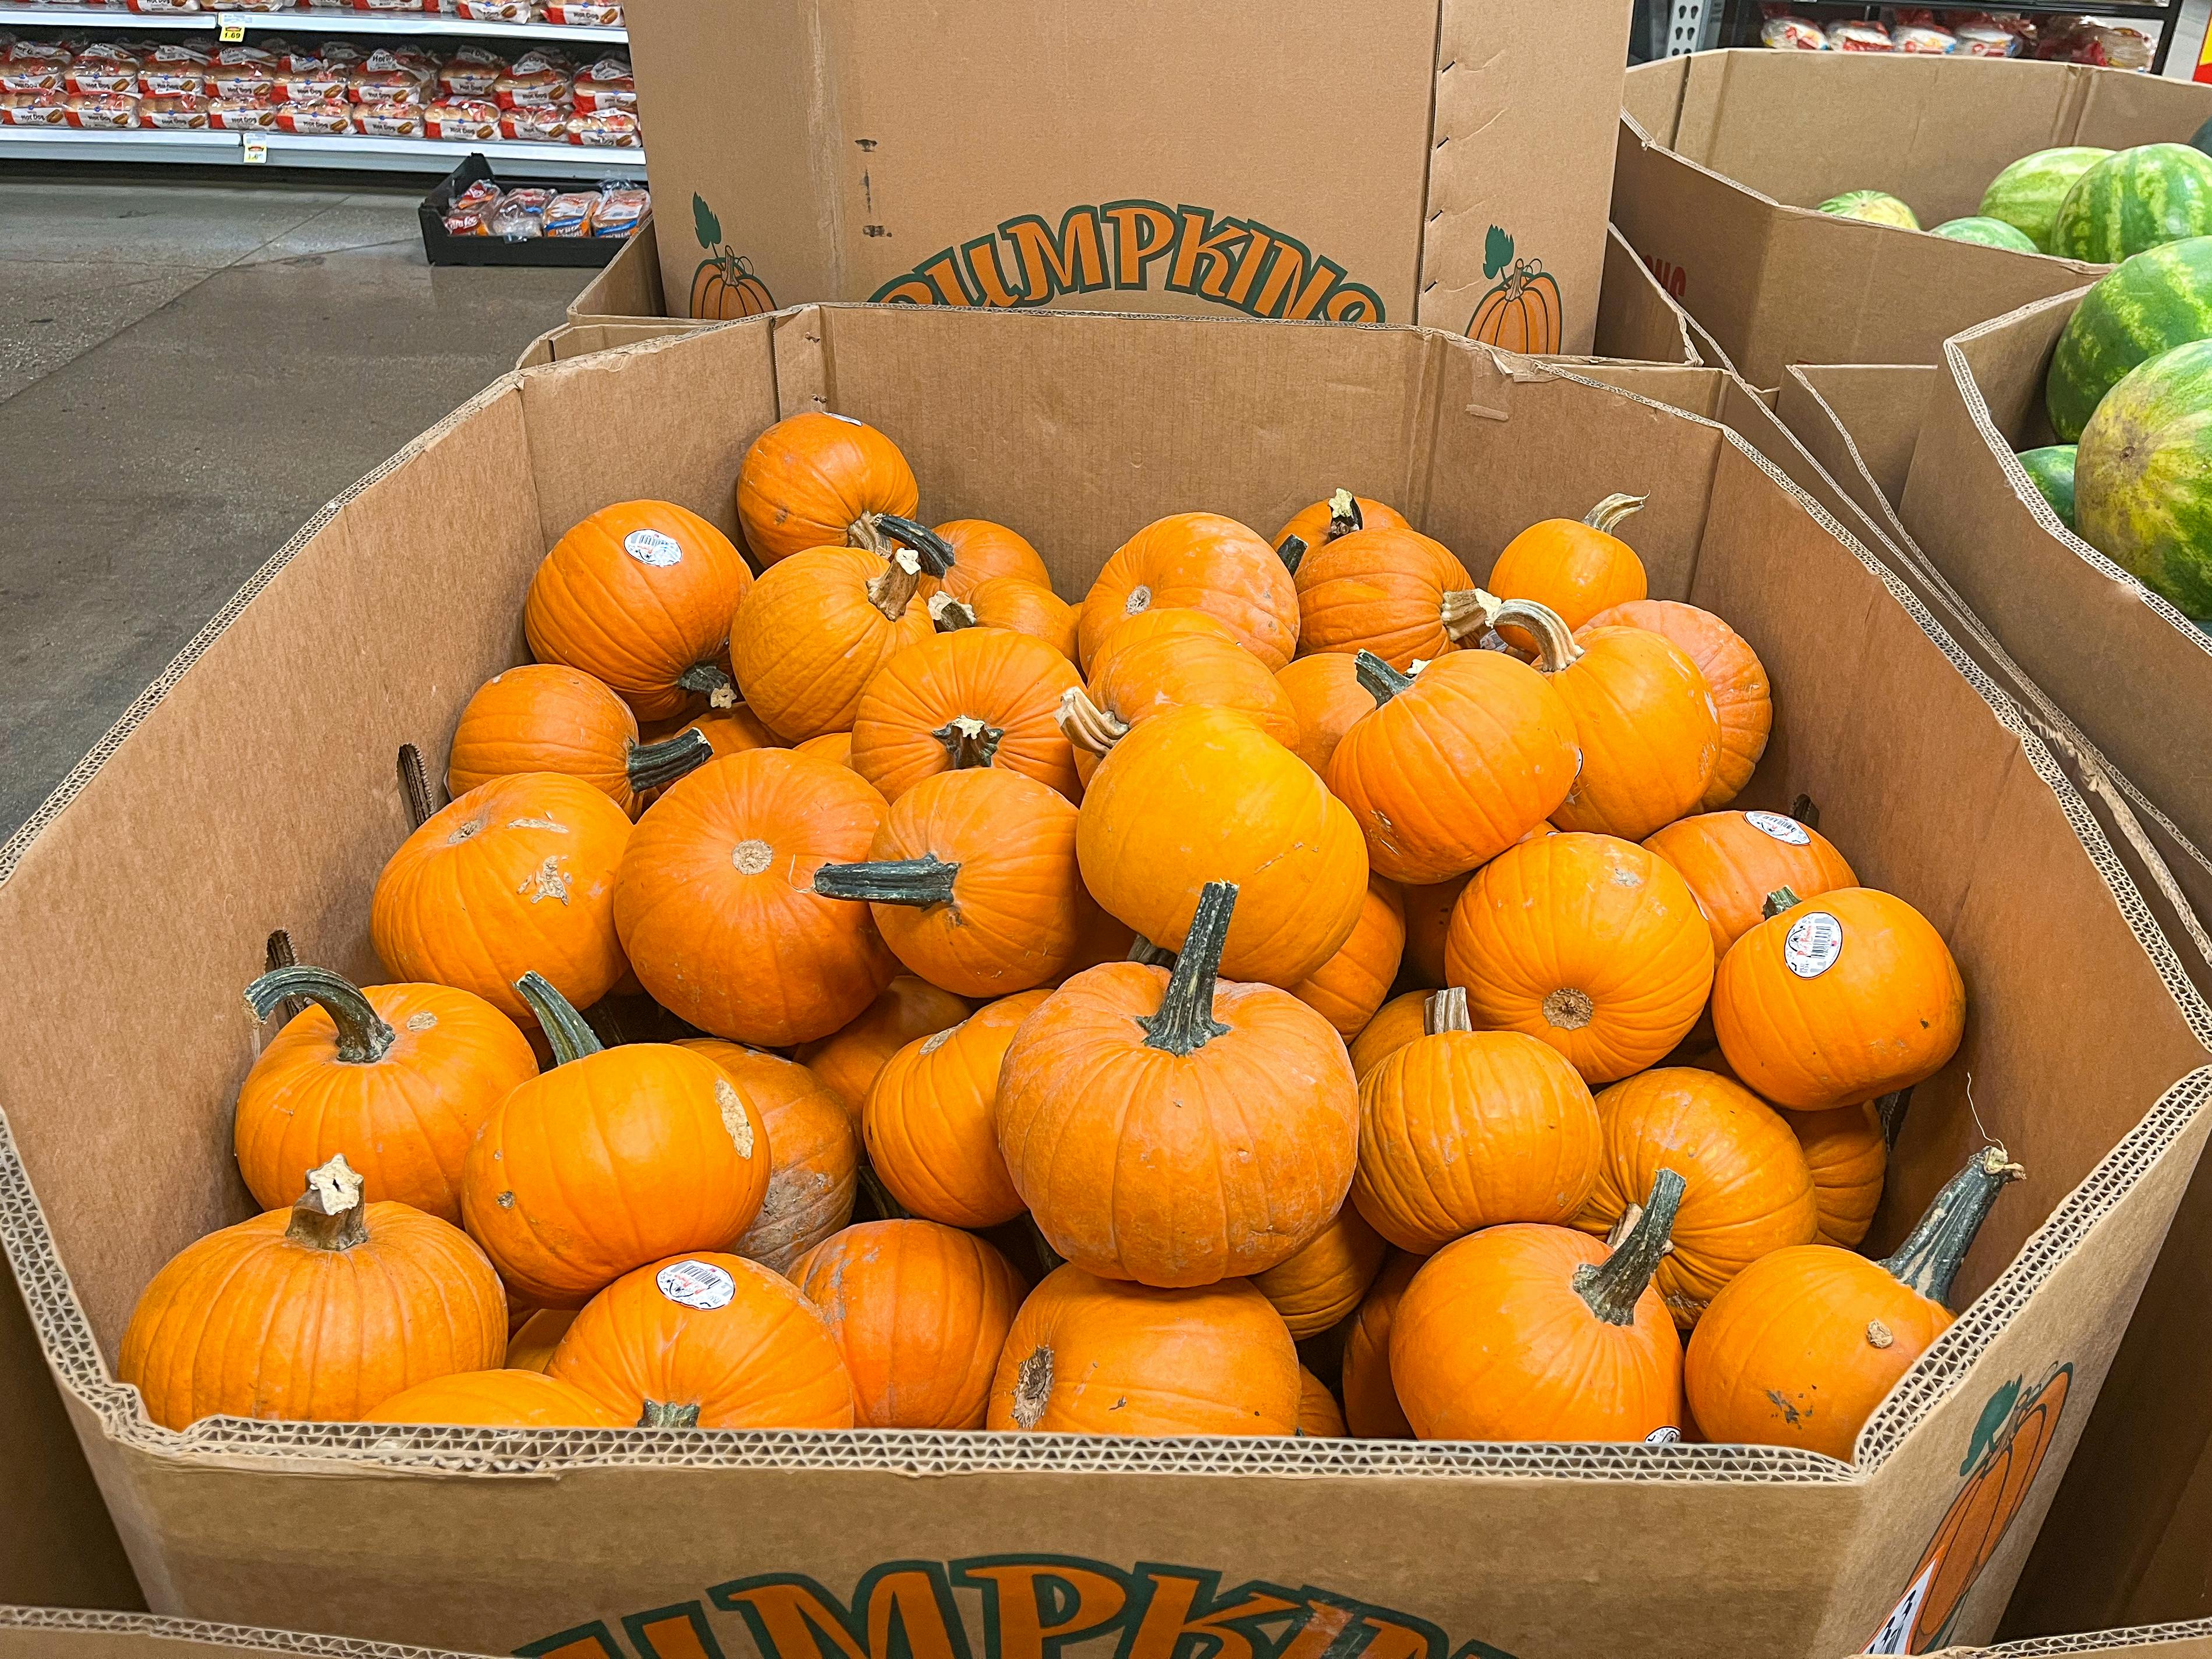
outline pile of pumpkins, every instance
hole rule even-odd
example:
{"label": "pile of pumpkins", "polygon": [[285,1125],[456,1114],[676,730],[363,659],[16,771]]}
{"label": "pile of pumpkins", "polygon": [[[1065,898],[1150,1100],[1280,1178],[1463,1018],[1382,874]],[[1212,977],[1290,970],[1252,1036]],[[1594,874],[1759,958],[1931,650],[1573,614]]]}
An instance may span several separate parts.
{"label": "pile of pumpkins", "polygon": [[449,751],[450,793],[383,869],[369,923],[389,983],[361,989],[325,968],[279,966],[246,991],[258,1020],[289,1006],[236,1103],[239,1169],[264,1213],[185,1249],[143,1293],[119,1368],[171,1429],[209,1415],[471,1426],[961,1430],[1783,1443],[1846,1458],[1870,1410],[1951,1318],[1945,1294],[2011,1164],[1984,1148],[1887,1261],[1858,1255],[1885,1174],[1884,1102],[1942,1068],[1962,1036],[1962,980],[1938,932],[1798,817],[1733,809],[1769,738],[1771,690],[1755,650],[1717,616],[1648,595],[1625,495],[1516,537],[1479,587],[1457,556],[1382,502],[1336,491],[1267,539],[1225,516],[1180,512],[1138,532],[1072,605],[1021,534],[986,520],[920,524],[915,476],[890,436],[844,416],[807,412],[770,427],[743,459],[735,514],[758,570],[709,521],[661,501],[608,506],[562,536],[533,576],[523,614],[536,664],[501,672],[468,702]]}

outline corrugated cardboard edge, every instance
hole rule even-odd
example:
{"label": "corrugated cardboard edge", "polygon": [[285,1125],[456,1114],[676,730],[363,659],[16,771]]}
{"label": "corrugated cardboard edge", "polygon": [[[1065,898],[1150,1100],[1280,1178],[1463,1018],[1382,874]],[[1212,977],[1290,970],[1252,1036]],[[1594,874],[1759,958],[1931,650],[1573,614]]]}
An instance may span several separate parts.
{"label": "corrugated cardboard edge", "polygon": [[688,334],[715,324],[641,317],[637,318],[586,318],[561,325],[536,337],[519,356],[514,367],[517,372],[550,365],[624,345]]}
{"label": "corrugated cardboard edge", "polygon": [[2045,1656],[2096,1656],[2155,1648],[2162,1650],[2160,1659],[2212,1659],[2212,1620],[2196,1621],[2021,1640],[1985,1649],[1945,1649],[1930,1659],[2045,1659]]}
{"label": "corrugated cardboard edge", "polygon": [[0,1632],[107,1634],[204,1644],[257,1653],[312,1656],[329,1659],[474,1659],[452,1650],[383,1644],[330,1636],[247,1627],[145,1614],[0,1606]]}

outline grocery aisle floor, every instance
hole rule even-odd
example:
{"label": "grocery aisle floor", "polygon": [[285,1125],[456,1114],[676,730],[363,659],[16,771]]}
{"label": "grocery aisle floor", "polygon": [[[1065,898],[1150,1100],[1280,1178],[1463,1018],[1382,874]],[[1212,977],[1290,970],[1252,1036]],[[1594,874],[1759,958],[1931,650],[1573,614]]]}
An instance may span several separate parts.
{"label": "grocery aisle floor", "polygon": [[15,828],[240,582],[314,510],[409,439],[506,370],[532,337],[556,325],[588,271],[429,268],[416,223],[422,185],[298,188],[194,184],[164,176],[97,180],[78,174],[0,179],[0,839]]}

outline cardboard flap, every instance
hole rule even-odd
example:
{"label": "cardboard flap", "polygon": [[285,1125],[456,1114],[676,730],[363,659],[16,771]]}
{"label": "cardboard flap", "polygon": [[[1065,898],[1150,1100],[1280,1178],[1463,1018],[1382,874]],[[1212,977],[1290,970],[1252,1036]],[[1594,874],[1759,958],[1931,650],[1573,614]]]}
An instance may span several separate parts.
{"label": "cardboard flap", "polygon": [[663,338],[709,325],[641,317],[636,319],[602,319],[565,324],[540,336],[520,354],[515,366],[518,371],[536,368],[627,345]]}
{"label": "cardboard flap", "polygon": [[[658,239],[653,216],[650,210],[614,258],[594,276],[568,305],[566,314],[570,323],[629,319],[662,319],[672,315],[663,285]],[[681,296],[687,303],[674,313],[678,317],[689,316],[688,295]]]}
{"label": "cardboard flap", "polygon": [[[1848,492],[1852,490],[1863,510],[1879,519],[1891,519],[1900,502],[1937,371],[1929,365],[1792,365],[1781,386],[1778,413]],[[1830,454],[1822,455],[1823,446],[1833,446]]]}
{"label": "cardboard flap", "polygon": [[1608,226],[1604,260],[1603,284],[1600,296],[1593,349],[1598,358],[1659,363],[1698,365],[1702,360],[1692,339],[1688,316],[1674,301],[1616,228]]}
{"label": "cardboard flap", "polygon": [[1686,54],[1656,60],[1630,68],[1624,77],[1622,100],[1624,119],[1631,122],[1652,141],[1669,149],[1677,147],[1677,128],[1689,76],[1698,55]]}
{"label": "cardboard flap", "polygon": [[0,1659],[277,1659],[277,1656],[298,1656],[301,1659],[468,1659],[468,1656],[277,1630],[255,1629],[135,1613],[0,1606]]}

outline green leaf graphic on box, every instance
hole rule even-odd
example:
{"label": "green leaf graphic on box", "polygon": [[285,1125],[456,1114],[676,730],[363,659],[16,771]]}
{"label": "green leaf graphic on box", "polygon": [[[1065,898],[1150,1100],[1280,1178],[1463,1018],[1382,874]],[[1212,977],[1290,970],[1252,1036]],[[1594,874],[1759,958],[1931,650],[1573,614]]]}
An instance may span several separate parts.
{"label": "green leaf graphic on box", "polygon": [[1513,239],[1500,228],[1494,225],[1489,228],[1486,240],[1485,276],[1494,280],[1513,262],[1515,250]]}
{"label": "green leaf graphic on box", "polygon": [[700,246],[704,249],[711,250],[721,242],[722,234],[719,221],[701,196],[694,195],[695,229]]}
{"label": "green leaf graphic on box", "polygon": [[1966,1457],[1960,1467],[1961,1476],[1971,1474],[2008,1419],[2021,1392],[2022,1380],[2016,1377],[1994,1392],[1977,1423]]}

